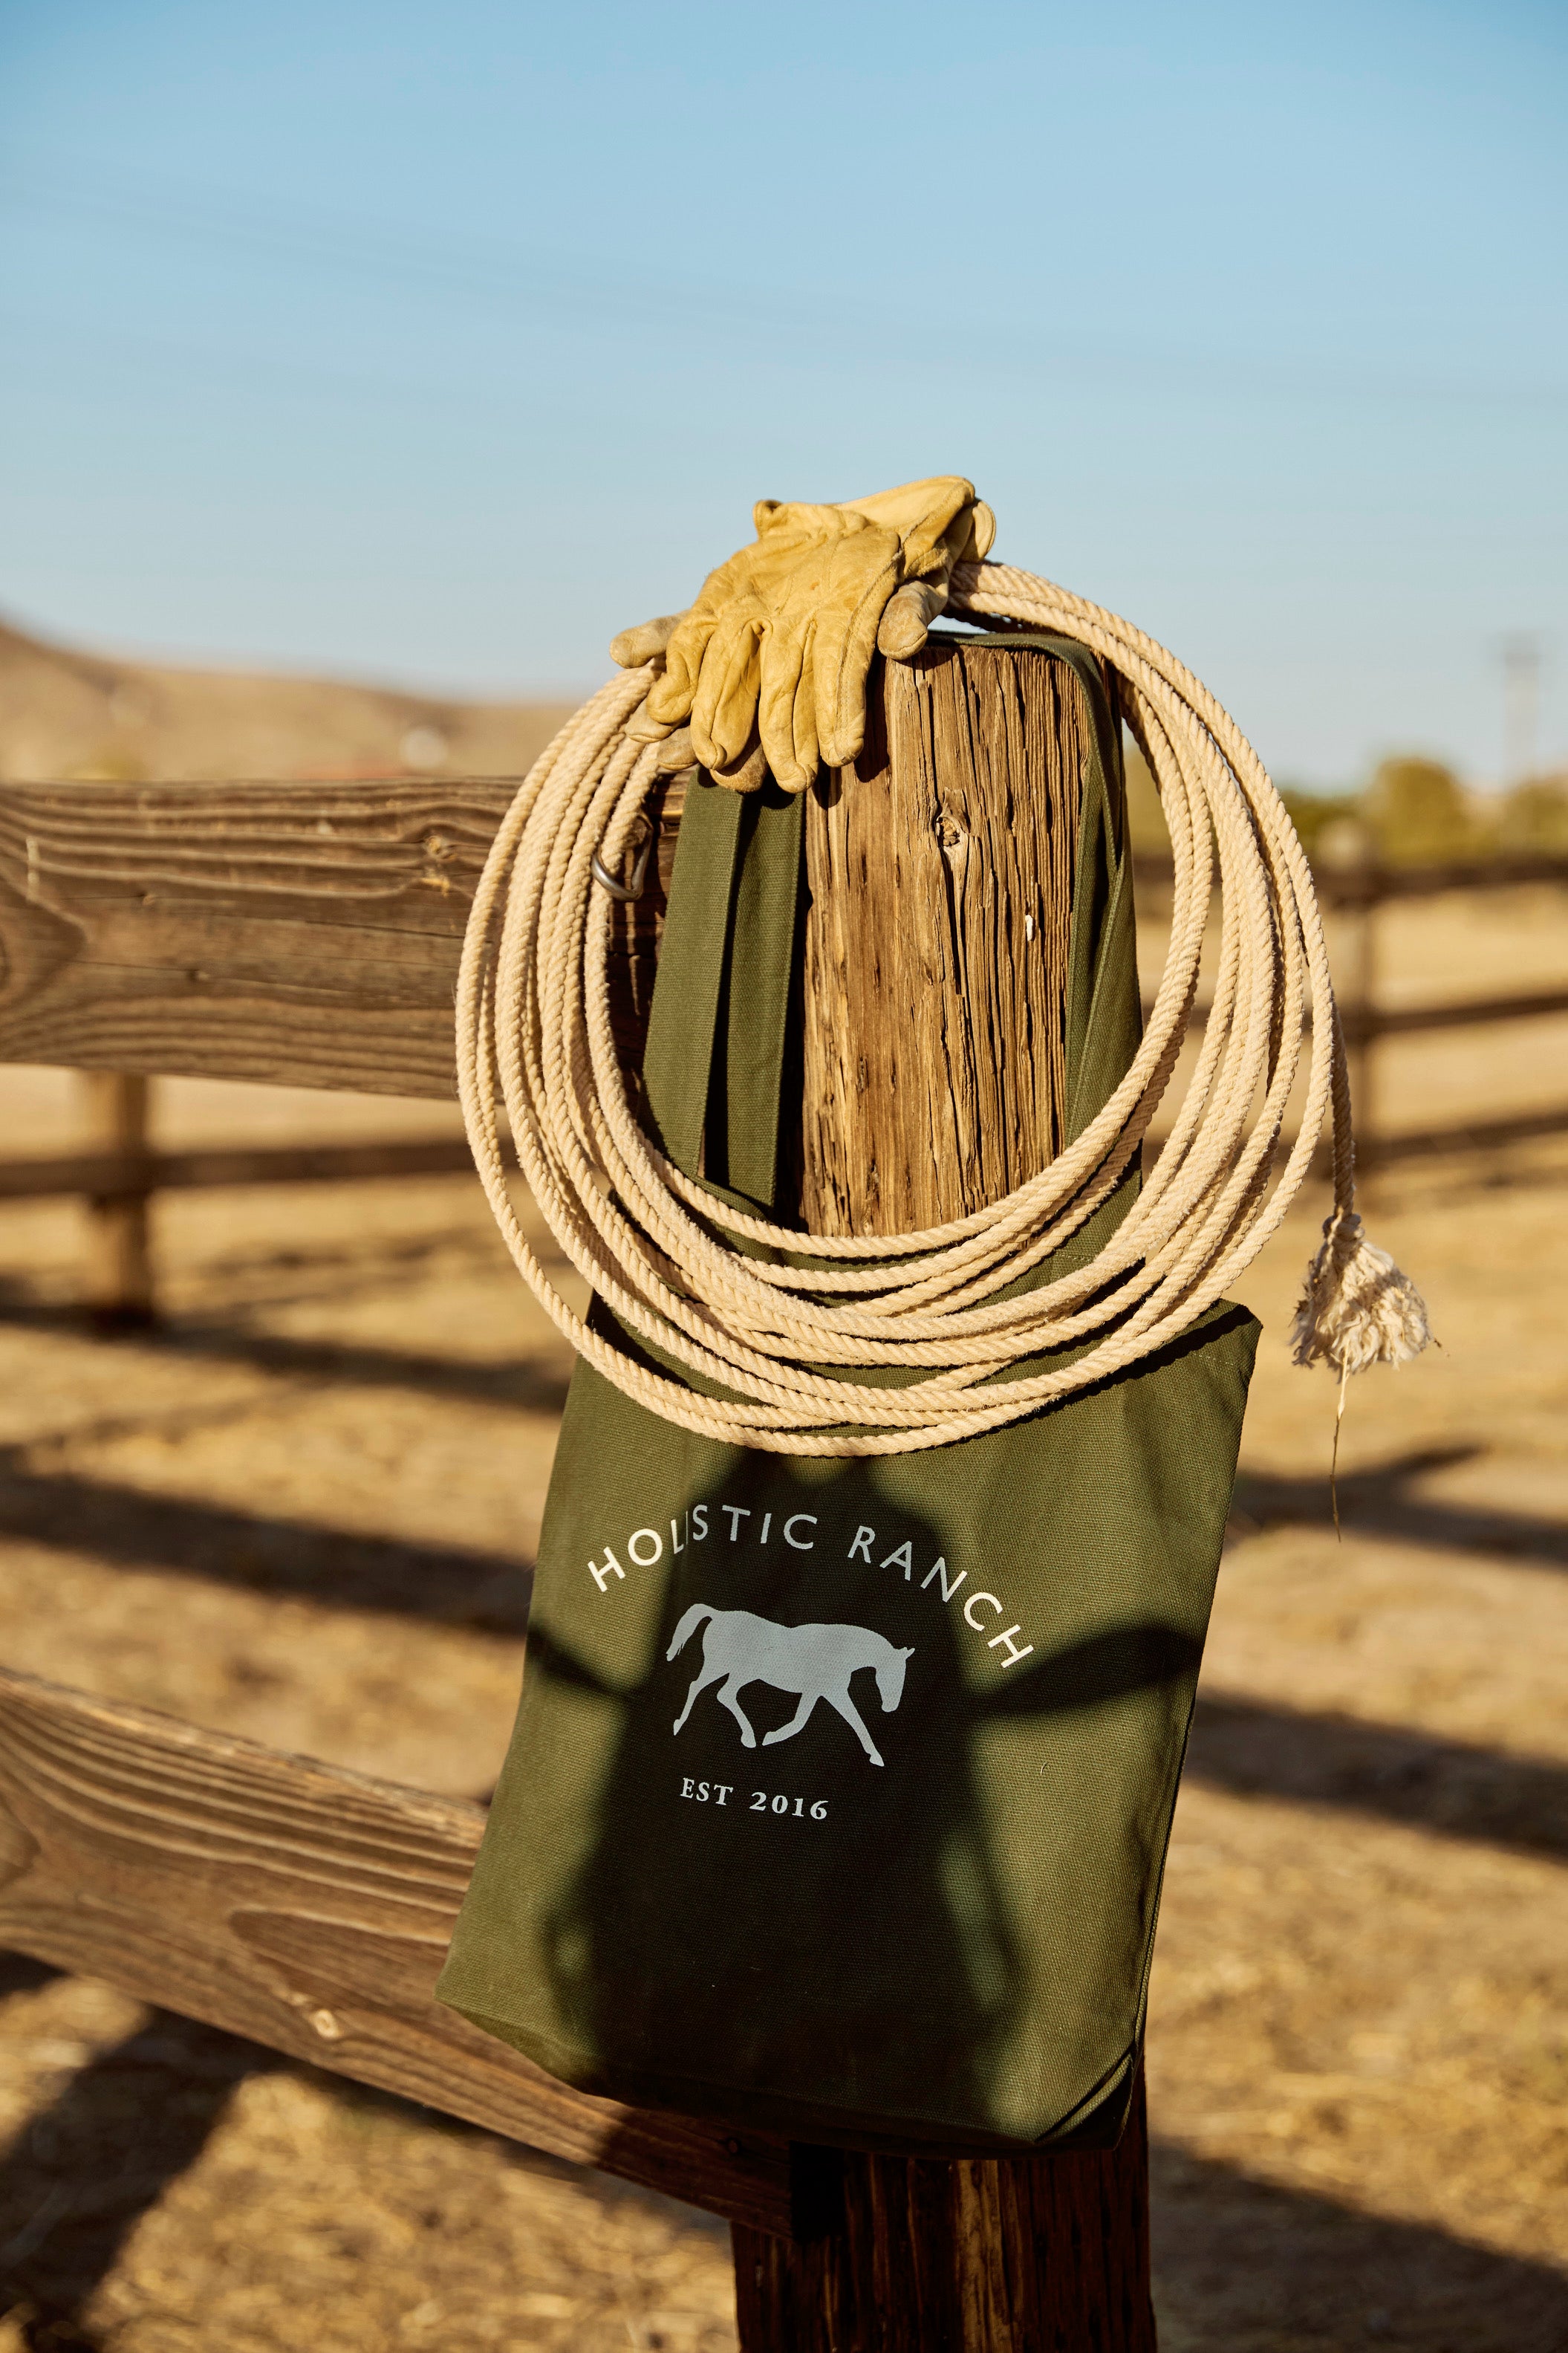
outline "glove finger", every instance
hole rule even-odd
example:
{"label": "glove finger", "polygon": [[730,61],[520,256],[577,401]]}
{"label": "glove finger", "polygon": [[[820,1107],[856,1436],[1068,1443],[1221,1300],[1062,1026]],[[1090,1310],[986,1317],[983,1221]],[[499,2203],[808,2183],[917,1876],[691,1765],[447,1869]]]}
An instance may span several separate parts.
{"label": "glove finger", "polygon": [[814,783],[822,764],[816,713],[815,647],[816,627],[814,622],[804,653],[790,716],[794,757],[794,775],[778,778],[787,791],[801,791]]}
{"label": "glove finger", "polygon": [[671,723],[665,723],[650,716],[647,702],[626,723],[625,732],[628,740],[641,744],[658,743],[668,738],[675,731]]}
{"label": "glove finger", "polygon": [[876,649],[878,627],[899,581],[896,544],[892,556],[868,578],[853,606],[824,604],[817,615],[815,665],[815,710],[822,762],[828,766],[844,766],[855,759],[864,745],[866,723],[865,703],[868,672]]}
{"label": "glove finger", "polygon": [[656,617],[643,624],[621,631],[611,641],[608,653],[613,662],[623,668],[637,668],[663,656],[685,614],[679,613]]}
{"label": "glove finger", "polygon": [[926,645],[930,624],[948,602],[946,582],[925,580],[907,584],[891,597],[882,614],[877,635],[877,649],[883,656],[908,660]]}
{"label": "glove finger", "polygon": [[759,734],[775,780],[786,789],[799,789],[794,717],[805,661],[809,659],[809,637],[776,629],[770,632],[762,649],[758,719]]}
{"label": "glove finger", "polygon": [[973,563],[981,561],[994,541],[995,519],[991,509],[978,501],[973,507],[960,513],[951,525],[922,571],[921,577],[947,581],[954,565],[960,562]]}
{"label": "glove finger", "polygon": [[696,607],[682,618],[666,646],[664,674],[655,679],[643,709],[648,719],[659,723],[662,731],[679,724],[689,718],[708,649],[716,626],[716,613]]}
{"label": "glove finger", "polygon": [[655,773],[661,776],[679,773],[696,765],[697,759],[689,726],[684,726],[673,732],[664,742],[655,762]]}
{"label": "glove finger", "polygon": [[727,617],[709,643],[691,710],[693,741],[700,764],[711,770],[733,766],[745,751],[756,718],[760,681],[758,641],[762,625],[751,613]]}
{"label": "glove finger", "polygon": [[710,770],[714,781],[734,791],[745,793],[759,789],[767,778],[769,765],[760,740],[754,733],[741,761],[733,766]]}

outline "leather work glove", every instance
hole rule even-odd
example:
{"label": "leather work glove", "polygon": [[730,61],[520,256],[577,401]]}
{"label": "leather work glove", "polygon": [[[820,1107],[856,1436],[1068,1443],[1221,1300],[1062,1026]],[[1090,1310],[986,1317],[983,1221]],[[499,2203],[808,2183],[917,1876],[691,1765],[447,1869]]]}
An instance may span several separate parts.
{"label": "leather work glove", "polygon": [[619,665],[632,668],[663,656],[664,670],[626,732],[645,743],[670,739],[661,767],[700,763],[722,782],[751,790],[769,769],[784,788],[797,792],[813,782],[820,765],[844,766],[864,747],[867,676],[875,652],[908,659],[924,644],[930,623],[945,605],[953,564],[984,557],[994,537],[994,518],[965,479],[944,476],[833,506],[760,501],[753,511],[758,538],[710,575],[691,608],[622,633],[609,649]]}

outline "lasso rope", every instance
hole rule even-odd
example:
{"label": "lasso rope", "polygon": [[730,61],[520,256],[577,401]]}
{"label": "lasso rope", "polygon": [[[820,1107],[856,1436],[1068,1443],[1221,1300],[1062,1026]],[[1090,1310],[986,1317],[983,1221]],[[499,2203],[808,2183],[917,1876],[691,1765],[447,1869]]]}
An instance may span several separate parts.
{"label": "lasso rope", "polygon": [[[1077,638],[1120,673],[1125,713],[1159,786],[1174,858],[1170,953],[1141,1049],[1095,1121],[1061,1155],[1005,1200],[920,1233],[816,1237],[728,1209],[666,1158],[635,1120],[611,1036],[608,974],[612,903],[592,878],[594,858],[617,871],[657,773],[658,747],[628,741],[624,730],[658,675],[656,664],[611,681],[573,716],[526,778],[491,848],[468,925],[457,1008],[459,1089],[468,1135],[491,1207],[519,1270],[573,1346],[617,1387],[675,1424],[720,1440],[780,1452],[856,1457],[926,1449],[1007,1424],[1151,1356],[1219,1299],[1275,1234],[1307,1176],[1325,1115],[1332,1111],[1334,1205],[1293,1334],[1299,1363],[1326,1359],[1344,1372],[1415,1354],[1428,1336],[1419,1296],[1359,1230],[1344,1050],[1310,869],[1277,791],[1238,728],[1187,669],[1138,629],[1032,575],[981,563],[956,569],[950,608]],[[1195,1069],[1160,1155],[1114,1235],[1088,1264],[1016,1297],[1003,1294],[1085,1224],[1134,1159],[1168,1086],[1185,1036],[1216,871],[1222,903],[1217,980]],[[527,1240],[507,1191],[495,1106],[499,1085],[523,1174],[561,1250],[629,1331],[721,1392],[712,1397],[649,1367],[583,1321],[559,1294]],[[1277,1173],[1284,1118],[1306,1056],[1300,1125]],[[743,1254],[713,1235],[712,1229],[789,1253],[793,1265]],[[1010,1367],[1072,1345],[1077,1361],[995,1380]],[[917,1376],[896,1388],[855,1380],[854,1372],[890,1366]]]}

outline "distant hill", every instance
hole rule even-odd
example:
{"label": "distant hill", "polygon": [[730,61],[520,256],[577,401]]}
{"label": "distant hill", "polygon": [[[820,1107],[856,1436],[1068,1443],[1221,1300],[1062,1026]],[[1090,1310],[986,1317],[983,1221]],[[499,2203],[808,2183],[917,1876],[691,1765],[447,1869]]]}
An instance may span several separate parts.
{"label": "distant hill", "polygon": [[524,773],[574,706],[565,702],[469,702],[295,676],[170,668],[96,657],[42,641],[0,622],[0,782],[116,777],[132,781],[346,776],[416,773],[508,776]]}

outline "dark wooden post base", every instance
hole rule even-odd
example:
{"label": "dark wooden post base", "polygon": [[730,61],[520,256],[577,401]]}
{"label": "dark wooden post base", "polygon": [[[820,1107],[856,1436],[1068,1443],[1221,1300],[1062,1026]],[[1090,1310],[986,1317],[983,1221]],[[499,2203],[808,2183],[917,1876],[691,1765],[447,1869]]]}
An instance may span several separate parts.
{"label": "dark wooden post base", "polygon": [[1154,2353],[1156,2339],[1150,2290],[1147,2136],[1142,2081],[1126,2131],[1115,2152],[946,2163],[847,2153],[842,2159],[842,2203],[836,2228],[804,2246],[737,2225],[732,2230],[741,2353]]}

